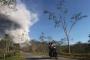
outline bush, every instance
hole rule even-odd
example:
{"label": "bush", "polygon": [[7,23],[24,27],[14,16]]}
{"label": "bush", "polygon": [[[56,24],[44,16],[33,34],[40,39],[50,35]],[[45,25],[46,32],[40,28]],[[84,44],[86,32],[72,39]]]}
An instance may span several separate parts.
{"label": "bush", "polygon": [[88,53],[84,53],[80,54],[81,53],[73,54],[65,53],[61,53],[62,56],[71,58],[75,58],[81,60],[90,60],[90,53],[86,54]]}
{"label": "bush", "polygon": [[5,51],[2,49],[0,49],[0,58],[3,58]]}

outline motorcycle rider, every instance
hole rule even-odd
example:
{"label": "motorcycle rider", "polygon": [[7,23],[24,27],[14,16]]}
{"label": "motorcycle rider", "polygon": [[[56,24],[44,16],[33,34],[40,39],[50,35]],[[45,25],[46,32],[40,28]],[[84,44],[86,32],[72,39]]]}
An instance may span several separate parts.
{"label": "motorcycle rider", "polygon": [[49,56],[51,57],[55,57],[56,59],[57,55],[57,51],[56,46],[54,43],[51,42],[50,41],[48,46],[49,48]]}

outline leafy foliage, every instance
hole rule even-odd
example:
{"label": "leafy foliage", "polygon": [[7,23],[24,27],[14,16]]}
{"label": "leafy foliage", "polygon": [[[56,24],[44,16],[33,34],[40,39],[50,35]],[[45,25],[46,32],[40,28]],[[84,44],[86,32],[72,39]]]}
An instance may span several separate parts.
{"label": "leafy foliage", "polygon": [[5,37],[3,37],[0,41],[0,58],[4,58],[4,54],[6,58],[7,57],[10,57],[15,55],[17,51],[18,53],[19,49],[20,49],[18,44],[13,43],[13,41],[11,37],[7,34],[6,33]]}
{"label": "leafy foliage", "polygon": [[0,0],[0,3],[4,5],[6,5],[15,4],[16,2],[16,0]]}
{"label": "leafy foliage", "polygon": [[5,6],[6,6],[12,9],[15,9],[16,4],[16,0],[0,0],[0,7]]}

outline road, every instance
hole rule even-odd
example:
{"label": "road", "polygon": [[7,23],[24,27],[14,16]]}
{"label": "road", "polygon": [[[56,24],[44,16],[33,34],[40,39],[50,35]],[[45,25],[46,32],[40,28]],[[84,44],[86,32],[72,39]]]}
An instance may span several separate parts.
{"label": "road", "polygon": [[51,59],[48,57],[33,57],[29,58],[26,58],[26,60],[77,60],[75,59],[71,59],[60,57],[57,58],[59,59],[51,58]]}
{"label": "road", "polygon": [[28,53],[24,53],[24,56],[26,60],[78,60],[76,59],[71,59],[62,57],[58,57],[58,59],[46,57],[44,56],[32,56],[32,54]]}

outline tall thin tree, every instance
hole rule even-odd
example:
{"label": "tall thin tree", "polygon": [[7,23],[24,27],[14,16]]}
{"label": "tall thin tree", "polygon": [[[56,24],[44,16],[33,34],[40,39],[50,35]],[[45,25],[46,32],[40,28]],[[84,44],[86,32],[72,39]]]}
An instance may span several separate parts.
{"label": "tall thin tree", "polygon": [[[82,14],[82,12],[75,13],[72,17],[68,16],[69,11],[68,10],[68,9],[65,4],[66,2],[66,0],[57,0],[58,3],[54,9],[56,10],[52,12],[50,9],[50,12],[47,8],[47,10],[44,10],[44,13],[48,15],[48,19],[51,21],[53,21],[53,23],[54,23],[56,28],[62,28],[64,32],[65,36],[67,40],[68,46],[68,52],[71,53],[70,44],[70,33],[73,28],[76,24],[77,22],[86,17],[88,16]],[[70,17],[70,19],[67,18]]]}

